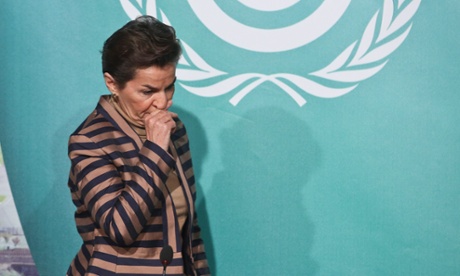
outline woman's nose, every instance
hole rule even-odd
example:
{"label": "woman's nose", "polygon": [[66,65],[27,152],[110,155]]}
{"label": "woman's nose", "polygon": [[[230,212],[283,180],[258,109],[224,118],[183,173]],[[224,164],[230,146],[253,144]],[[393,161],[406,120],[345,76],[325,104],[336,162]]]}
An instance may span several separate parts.
{"label": "woman's nose", "polygon": [[154,102],[153,100],[153,105],[156,109],[165,110],[168,108],[169,108],[168,103],[168,98],[165,92],[164,91],[162,92],[157,92],[155,96],[156,96]]}
{"label": "woman's nose", "polygon": [[156,98],[153,102],[154,107],[161,110],[166,110],[171,106],[172,102],[172,100],[168,98],[168,94],[163,91],[164,92],[157,92],[156,97]]}

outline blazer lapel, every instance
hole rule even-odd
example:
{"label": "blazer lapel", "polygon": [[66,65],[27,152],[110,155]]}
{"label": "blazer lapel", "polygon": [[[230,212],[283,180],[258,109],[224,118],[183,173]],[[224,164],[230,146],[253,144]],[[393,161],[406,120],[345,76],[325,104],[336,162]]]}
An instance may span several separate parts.
{"label": "blazer lapel", "polygon": [[181,185],[183,189],[191,216],[193,216],[195,210],[194,209],[193,199],[190,187],[190,183],[189,183],[185,174],[183,168],[180,156],[178,154],[175,146],[173,142],[170,142],[170,146],[171,152],[176,162],[176,166],[178,175],[180,177],[181,183],[184,185]]}

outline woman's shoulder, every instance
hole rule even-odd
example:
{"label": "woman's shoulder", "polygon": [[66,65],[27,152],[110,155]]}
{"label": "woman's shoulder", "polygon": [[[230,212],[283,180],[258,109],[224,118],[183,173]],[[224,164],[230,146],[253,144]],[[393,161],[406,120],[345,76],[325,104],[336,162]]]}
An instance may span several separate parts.
{"label": "woman's shoulder", "polygon": [[72,133],[71,136],[76,135],[81,135],[92,136],[97,135],[103,132],[112,131],[116,130],[115,126],[109,119],[107,115],[108,113],[104,106],[103,102],[104,100],[102,96],[96,107],[83,121]]}

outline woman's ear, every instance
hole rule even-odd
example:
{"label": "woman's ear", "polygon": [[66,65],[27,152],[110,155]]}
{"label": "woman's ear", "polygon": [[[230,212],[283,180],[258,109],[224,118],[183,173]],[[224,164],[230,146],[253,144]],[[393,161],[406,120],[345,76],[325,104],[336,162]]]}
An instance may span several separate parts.
{"label": "woman's ear", "polygon": [[108,89],[113,95],[117,95],[117,85],[115,80],[109,73],[105,72],[104,75],[104,80],[106,85]]}

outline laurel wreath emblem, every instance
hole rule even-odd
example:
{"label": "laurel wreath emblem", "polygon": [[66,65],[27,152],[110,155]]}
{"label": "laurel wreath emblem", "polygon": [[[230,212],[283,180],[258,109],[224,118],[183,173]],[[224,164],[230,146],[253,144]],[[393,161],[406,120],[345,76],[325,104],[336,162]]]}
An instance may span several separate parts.
{"label": "laurel wreath emblem", "polygon": [[[383,7],[376,12],[367,25],[361,37],[350,45],[325,67],[309,74],[310,77],[286,73],[280,73],[267,75],[259,73],[247,73],[230,76],[205,87],[188,85],[184,83],[191,83],[229,74],[211,66],[191,47],[185,41],[181,41],[184,53],[179,61],[180,66],[176,71],[178,82],[184,89],[196,95],[204,97],[216,97],[234,91],[244,83],[249,83],[233,95],[229,102],[235,106],[247,95],[264,82],[270,82],[276,85],[289,95],[300,107],[308,103],[297,90],[301,90],[310,95],[323,98],[334,98],[347,94],[353,90],[363,81],[375,75],[387,64],[389,55],[399,48],[407,37],[412,27],[411,20],[419,8],[421,0],[383,0]],[[143,14],[153,15],[166,24],[171,25],[163,11],[157,7],[156,0],[136,0],[135,5],[133,1],[125,0],[120,0],[122,6],[129,17],[133,19]]]}

